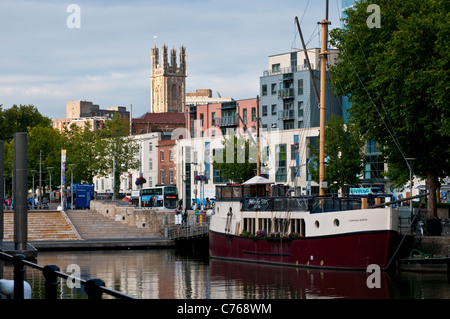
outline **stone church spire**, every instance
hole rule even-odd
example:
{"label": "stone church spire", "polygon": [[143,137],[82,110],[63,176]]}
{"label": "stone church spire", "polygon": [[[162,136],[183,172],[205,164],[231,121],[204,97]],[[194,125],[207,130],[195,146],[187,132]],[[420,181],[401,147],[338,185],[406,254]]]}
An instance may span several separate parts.
{"label": "stone church spire", "polygon": [[185,80],[187,76],[187,61],[186,50],[184,46],[180,47],[179,64],[177,62],[177,53],[174,47],[171,51],[170,62],[169,64],[168,47],[164,44],[162,47],[162,61],[160,61],[159,50],[155,44],[151,51],[151,112],[154,113],[179,112],[184,112],[185,96]]}

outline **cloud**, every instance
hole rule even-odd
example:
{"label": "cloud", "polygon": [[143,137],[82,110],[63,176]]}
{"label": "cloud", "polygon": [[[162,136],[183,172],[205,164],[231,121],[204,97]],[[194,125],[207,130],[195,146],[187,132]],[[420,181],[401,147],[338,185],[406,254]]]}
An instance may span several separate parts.
{"label": "cloud", "polygon": [[81,29],[69,29],[66,24],[68,2],[56,1],[24,1],[2,0],[0,4],[0,29],[4,30],[0,39],[0,103],[5,108],[15,104],[35,104],[41,113],[52,118],[61,118],[65,116],[65,105],[67,101],[85,99],[105,107],[113,105],[133,106],[134,115],[138,116],[150,110],[150,51],[157,35],[156,44],[159,48],[164,43],[177,49],[182,45],[186,46],[188,58],[188,76],[186,84],[188,92],[200,88],[208,88],[235,99],[254,97],[259,93],[259,79],[264,70],[268,69],[267,56],[290,51],[292,46],[300,46],[294,22],[295,15],[301,18],[307,5],[309,14],[304,17],[304,37],[308,38],[323,15],[323,5],[315,1],[282,0],[278,1],[258,0],[239,1],[205,0],[132,1],[116,0],[76,1],[81,10]]}

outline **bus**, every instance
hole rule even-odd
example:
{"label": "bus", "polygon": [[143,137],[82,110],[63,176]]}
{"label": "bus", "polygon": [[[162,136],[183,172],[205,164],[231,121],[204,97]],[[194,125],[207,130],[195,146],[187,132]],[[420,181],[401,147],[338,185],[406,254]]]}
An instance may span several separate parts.
{"label": "bus", "polygon": [[176,186],[170,185],[157,185],[157,186],[146,188],[141,189],[140,195],[141,197],[141,203],[142,207],[154,208],[161,209],[176,209],[178,205],[178,192]]}

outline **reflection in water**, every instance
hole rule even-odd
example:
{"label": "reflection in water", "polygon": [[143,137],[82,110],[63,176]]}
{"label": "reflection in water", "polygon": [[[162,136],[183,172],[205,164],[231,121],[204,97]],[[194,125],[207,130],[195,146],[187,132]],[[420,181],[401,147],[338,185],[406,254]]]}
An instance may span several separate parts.
{"label": "reflection in water", "polygon": [[[312,270],[290,267],[283,267],[213,260],[209,260],[208,256],[193,256],[180,250],[163,249],[158,250],[101,251],[71,252],[39,252],[37,263],[41,265],[55,264],[64,272],[70,273],[67,266],[75,263],[80,267],[82,279],[99,278],[105,281],[106,287],[111,288],[140,299],[263,299],[267,298],[278,299],[356,298],[450,298],[448,278],[446,274],[427,275],[403,272],[393,276],[383,272],[380,275],[381,288],[368,288],[366,282],[369,274],[362,271],[336,271]],[[42,300],[45,296],[44,279],[40,271],[26,267],[26,279],[33,288],[33,298]],[[59,299],[72,299],[87,298],[83,288],[69,289],[63,279],[59,279]],[[13,279],[12,265],[6,264],[3,268],[2,278]],[[103,298],[110,298],[106,294]]]}

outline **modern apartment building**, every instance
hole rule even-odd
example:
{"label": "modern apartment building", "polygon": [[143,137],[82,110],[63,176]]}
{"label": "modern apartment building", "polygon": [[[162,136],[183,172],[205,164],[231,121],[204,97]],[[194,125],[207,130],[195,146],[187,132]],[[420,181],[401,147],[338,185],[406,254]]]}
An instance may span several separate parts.
{"label": "modern apartment building", "polygon": [[[320,65],[319,48],[306,50],[311,64],[311,70],[308,68],[307,57],[304,51],[298,51],[270,56],[268,60],[269,69],[265,71],[260,79],[261,113],[261,120],[262,130],[285,130],[315,127],[319,127],[320,114],[318,104],[319,103],[314,90],[314,83],[316,83],[317,91],[320,97],[319,69]],[[327,120],[333,114],[342,115],[342,109],[341,98],[334,95],[328,82],[326,87],[327,91]],[[332,64],[337,56],[337,50],[333,49],[329,49],[328,64]],[[311,72],[314,79],[313,83],[311,76]]]}

